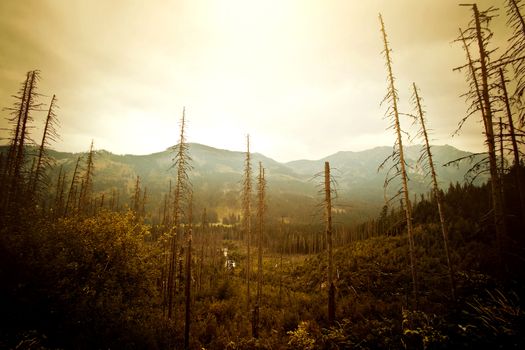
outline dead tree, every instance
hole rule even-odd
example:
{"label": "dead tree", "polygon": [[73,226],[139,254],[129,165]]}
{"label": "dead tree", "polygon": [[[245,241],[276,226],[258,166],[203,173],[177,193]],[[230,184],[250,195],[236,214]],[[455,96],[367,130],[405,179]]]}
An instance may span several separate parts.
{"label": "dead tree", "polygon": [[14,162],[18,148],[18,144],[20,139],[20,129],[21,129],[27,103],[28,90],[31,83],[32,71],[31,71],[26,74],[26,79],[19,90],[18,95],[14,96],[16,100],[14,108],[10,109],[13,116],[8,121],[14,125],[11,138],[10,144],[6,158],[4,168],[2,174],[2,181],[0,181],[0,187],[4,193],[4,198],[7,199],[9,188],[5,185],[10,182],[10,180],[13,174],[13,170]]}
{"label": "dead tree", "polygon": [[[492,13],[494,9],[490,8],[486,11],[480,12],[475,4],[469,4],[473,11],[473,19],[468,29],[461,34],[467,51],[467,56],[469,61],[466,66],[470,67],[471,71],[467,77],[471,82],[471,91],[474,87],[477,91],[470,93],[473,97],[479,99],[473,104],[481,109],[484,128],[485,140],[488,151],[491,191],[497,245],[501,259],[503,256],[503,244],[506,239],[506,229],[502,198],[501,183],[499,176],[498,169],[493,121],[493,110],[489,79],[490,74],[488,65],[490,52],[487,48],[489,40],[492,34],[488,26],[489,23],[493,17]],[[468,53],[469,41],[473,43],[477,46],[479,53],[479,58],[474,62]]]}
{"label": "dead tree", "polygon": [[178,254],[177,249],[177,243],[183,211],[183,205],[191,191],[191,184],[189,178],[189,173],[191,169],[191,158],[189,154],[189,148],[185,138],[185,128],[186,124],[185,117],[185,108],[183,108],[179,138],[179,143],[172,148],[175,154],[173,160],[172,168],[176,168],[176,181],[174,193],[172,227],[170,233],[170,245],[168,275],[168,319],[172,318],[174,302],[176,267]]}
{"label": "dead tree", "polygon": [[520,155],[516,138],[516,134],[514,124],[507,88],[505,76],[502,68],[499,68],[500,87],[502,92],[502,97],[505,107],[504,109],[507,117],[510,137],[512,147],[513,161],[513,166],[515,177],[515,183],[519,193],[522,220],[525,220],[525,189],[521,179],[523,178],[521,174],[522,170],[520,162]]}
{"label": "dead tree", "polygon": [[185,319],[184,342],[184,349],[188,350],[190,347],[190,336],[191,314],[191,280],[192,282],[191,273],[192,251],[192,243],[193,221],[193,196],[190,192],[190,195],[188,209],[188,222],[187,245],[186,253],[185,280]]}
{"label": "dead tree", "polygon": [[252,185],[252,175],[251,160],[250,149],[249,134],[246,138],[247,142],[247,148],[244,165],[243,180],[242,205],[243,209],[243,225],[245,237],[247,244],[247,253],[246,274],[247,296],[246,294],[247,302],[247,310],[250,310],[251,304],[250,298],[251,298],[250,290],[251,258],[251,207]]}
{"label": "dead tree", "polygon": [[256,302],[253,313],[252,334],[254,338],[259,338],[259,328],[260,310],[262,294],[262,254],[262,245],[264,230],[265,200],[266,184],[264,167],[263,167],[261,162],[259,162],[258,190],[258,199],[257,216],[258,222],[257,239],[258,259],[257,282]]}
{"label": "dead tree", "polygon": [[329,162],[325,162],[324,177],[324,191],[325,197],[324,201],[325,209],[325,230],[327,243],[328,257],[328,270],[327,274],[328,296],[328,319],[329,325],[333,325],[335,318],[335,288],[333,276],[333,249],[332,226],[332,196],[330,168]]}
{"label": "dead tree", "polygon": [[25,81],[16,98],[15,106],[11,110],[14,116],[9,120],[15,125],[8,153],[2,184],[4,187],[2,191],[4,193],[2,205],[9,206],[13,203],[21,203],[27,177],[25,173],[26,148],[30,138],[30,124],[34,121],[30,113],[40,108],[40,104],[35,100],[39,95],[37,92],[37,83],[39,79],[39,71],[35,70],[27,73]]}
{"label": "dead tree", "polygon": [[499,185],[502,204],[502,209],[504,213],[506,212],[505,205],[505,193],[503,179],[505,172],[506,167],[505,166],[505,159],[504,150],[505,152],[504,143],[505,145],[504,138],[504,129],[502,117],[500,115],[499,119],[498,128],[499,133],[497,139],[499,142],[499,159],[498,174],[498,178],[500,183]]}
{"label": "dead tree", "polygon": [[33,198],[36,199],[40,190],[39,186],[47,186],[48,182],[46,181],[45,172],[47,168],[51,165],[51,161],[47,151],[50,146],[51,142],[55,142],[57,140],[58,136],[56,129],[57,119],[55,112],[56,104],[56,96],[53,94],[47,114],[44,128],[36,162],[34,174],[32,179],[31,190],[30,192]]}
{"label": "dead tree", "polygon": [[413,83],[413,94],[412,98],[416,108],[416,120],[419,121],[420,129],[420,136],[422,136],[424,141],[424,151],[420,157],[420,161],[426,161],[428,165],[429,170],[432,180],[432,185],[434,196],[436,198],[444,246],[445,254],[447,262],[450,286],[450,290],[452,299],[456,300],[454,272],[449,250],[449,244],[447,223],[445,218],[442,192],[440,191],[435,168],[432,156],[431,148],[426,127],[425,116],[425,112],[422,106],[422,99],[419,94],[419,91],[415,83]]}
{"label": "dead tree", "polygon": [[[400,125],[398,103],[399,99],[397,90],[395,87],[395,79],[393,74],[391,54],[392,52],[390,48],[383,20],[381,14],[379,16],[384,47],[383,53],[385,57],[387,72],[388,87],[387,94],[381,103],[388,103],[388,109],[386,113],[386,117],[390,122],[389,128],[394,130],[396,137],[392,155],[381,164],[380,168],[389,160],[393,160],[394,164],[388,173],[385,182],[385,187],[395,178],[401,177],[402,187],[398,193],[403,196],[405,207],[405,213],[407,228],[409,247],[410,266],[412,279],[415,308],[418,309],[418,283],[417,279],[415,249],[413,235],[412,208],[410,201],[408,187],[408,180],[402,140],[402,130]],[[394,174],[390,175],[393,169]]]}
{"label": "dead tree", "polygon": [[513,94],[513,99],[516,103],[520,112],[518,116],[521,128],[525,125],[525,115],[524,102],[523,98],[525,91],[525,20],[523,16],[524,10],[522,0],[507,0],[505,6],[508,19],[507,20],[507,24],[512,30],[512,34],[509,40],[509,46],[504,55],[503,60],[506,64],[510,63],[513,67],[516,84],[515,92]]}

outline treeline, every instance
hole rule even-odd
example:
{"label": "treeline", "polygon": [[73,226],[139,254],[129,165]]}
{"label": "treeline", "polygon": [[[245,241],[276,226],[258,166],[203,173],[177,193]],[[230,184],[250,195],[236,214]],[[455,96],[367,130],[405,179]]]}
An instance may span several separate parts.
{"label": "treeline", "polygon": [[[23,219],[22,212],[33,212],[44,213],[54,218],[65,217],[78,214],[91,215],[97,211],[97,202],[93,195],[94,160],[95,153],[92,142],[85,161],[78,157],[73,173],[68,174],[60,168],[56,179],[50,178],[50,172],[55,165],[52,158],[49,154],[50,148],[59,137],[57,128],[59,124],[57,113],[57,97],[53,95],[47,107],[38,100],[44,96],[38,92],[38,83],[40,79],[40,73],[37,69],[28,72],[18,92],[14,97],[15,101],[14,106],[8,109],[12,114],[8,120],[11,126],[8,148],[6,154],[0,153],[0,218],[2,224],[10,221],[14,223]],[[45,108],[46,112],[43,122],[43,133],[36,143],[32,133],[35,126],[34,114]]]}

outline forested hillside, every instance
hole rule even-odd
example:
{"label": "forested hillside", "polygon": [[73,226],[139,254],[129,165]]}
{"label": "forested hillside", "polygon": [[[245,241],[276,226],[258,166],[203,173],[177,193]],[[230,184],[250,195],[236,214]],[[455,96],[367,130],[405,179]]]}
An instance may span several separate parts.
{"label": "forested hillside", "polygon": [[[272,220],[279,220],[284,215],[289,221],[299,224],[310,224],[318,221],[316,206],[319,201],[314,176],[322,167],[325,161],[329,161],[334,169],[334,177],[338,185],[337,222],[347,224],[358,223],[375,216],[384,203],[383,183],[387,172],[383,169],[378,170],[378,166],[393,150],[389,147],[379,147],[360,152],[340,152],[316,161],[301,160],[282,164],[259,154],[253,154],[254,162],[263,162],[266,166],[268,179],[271,184],[268,189],[269,210],[267,214]],[[148,214],[145,222],[156,224],[160,222],[159,210],[162,211],[163,197],[169,189],[169,182],[174,173],[171,165],[174,153],[170,149],[150,155],[118,155],[102,150],[95,152],[94,166],[97,170],[93,181],[94,189],[93,200],[100,202],[103,195],[105,200],[104,206],[109,207],[112,197],[119,197],[119,209],[131,208],[137,175],[140,179],[141,187],[147,189],[146,207]],[[229,223],[233,215],[237,222],[242,210],[238,201],[240,196],[239,181],[242,169],[243,153],[217,149],[209,146],[189,143],[189,154],[192,159],[192,182],[194,186],[194,204],[198,212],[207,209],[209,223]],[[481,160],[482,156],[459,150],[451,146],[433,146],[441,187],[447,188],[450,183],[463,183],[469,179],[465,177],[472,165]],[[409,146],[407,151],[413,190],[416,195],[428,194],[428,180],[418,161],[420,146]],[[57,180],[61,169],[68,175],[73,173],[78,157],[85,159],[88,153],[75,154],[50,150],[49,156],[54,165],[49,171],[49,178]],[[29,162],[37,153],[38,148],[29,148],[28,152]],[[488,178],[483,174],[476,179],[475,184],[482,184]],[[459,158],[465,158],[456,164],[443,166]],[[51,187],[48,196],[51,201],[55,193]],[[0,147],[0,151],[7,155],[8,147]],[[393,188],[388,188],[387,195],[393,195]]]}

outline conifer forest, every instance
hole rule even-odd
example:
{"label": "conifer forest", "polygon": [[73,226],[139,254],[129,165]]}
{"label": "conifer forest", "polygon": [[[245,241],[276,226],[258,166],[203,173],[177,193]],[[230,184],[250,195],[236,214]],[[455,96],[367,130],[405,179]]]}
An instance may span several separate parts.
{"label": "conifer forest", "polygon": [[[17,79],[17,89],[3,89],[0,140],[0,349],[523,349],[525,343],[525,0],[488,1],[447,5],[468,20],[455,24],[448,48],[461,54],[461,63],[448,65],[448,75],[460,81],[461,93],[455,96],[462,109],[448,127],[446,139],[434,137],[433,131],[444,124],[443,116],[432,114],[436,87],[418,83],[420,71],[399,75],[396,64],[406,53],[398,27],[426,36],[432,30],[415,27],[410,19],[377,14],[362,32],[371,32],[381,65],[365,67],[378,75],[382,98],[372,100],[379,113],[368,121],[386,135],[389,145],[380,141],[366,151],[340,152],[318,160],[276,161],[259,152],[274,140],[261,138],[256,127],[241,130],[244,124],[231,126],[231,134],[214,135],[215,139],[237,138],[243,148],[228,151],[197,137],[200,116],[196,101],[186,102],[175,96],[153,102],[170,106],[173,129],[167,130],[167,149],[139,155],[114,153],[99,146],[107,141],[97,135],[99,129],[110,128],[110,120],[91,123],[89,136],[74,134],[69,118],[90,119],[90,114],[74,117],[76,85],[57,93],[52,89],[62,78],[51,78],[45,67],[9,68],[8,56],[0,54],[0,79]],[[445,144],[473,134],[480,151],[466,152]],[[326,123],[332,130],[346,128],[323,109],[316,110],[315,123]],[[420,50],[433,50],[435,59],[446,61],[446,53],[431,45]],[[335,136],[320,132],[310,141],[322,143]],[[89,105],[96,105],[100,95],[93,91]],[[42,45],[51,47],[58,41],[47,37]],[[298,129],[317,129],[306,120]],[[131,141],[138,146],[151,142],[146,138]],[[272,102],[261,95],[259,103],[272,106]],[[275,73],[275,89],[280,90],[279,74]],[[38,57],[40,48],[23,54]],[[0,18],[20,15],[0,11]],[[434,69],[421,58],[425,71]],[[231,96],[241,104],[246,96]],[[79,147],[73,140],[90,140]],[[192,46],[184,42],[180,47],[181,52]],[[141,104],[130,97],[126,104]],[[270,126],[279,134],[280,124]],[[473,124],[479,132],[468,132]],[[343,132],[353,137],[351,128]]]}

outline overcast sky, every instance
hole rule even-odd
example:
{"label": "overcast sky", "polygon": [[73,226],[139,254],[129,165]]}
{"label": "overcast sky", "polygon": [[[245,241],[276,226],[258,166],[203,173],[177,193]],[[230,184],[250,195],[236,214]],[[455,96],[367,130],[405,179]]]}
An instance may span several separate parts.
{"label": "overcast sky", "polygon": [[[379,105],[387,89],[378,16],[382,12],[393,51],[394,68],[403,111],[409,111],[409,89],[413,80],[421,87],[435,144],[450,144],[469,151],[483,151],[481,124],[477,121],[467,124],[460,136],[450,137],[467,107],[460,96],[467,88],[462,74],[451,70],[465,61],[460,45],[452,43],[461,27],[467,26],[471,11],[451,0],[163,0],[0,0],[0,107],[10,107],[13,97],[28,70],[41,69],[41,101],[48,103],[52,94],[58,97],[61,140],[55,148],[67,151],[86,151],[92,138],[97,149],[106,149],[115,153],[146,154],[163,150],[176,143],[182,107],[186,106],[188,124],[187,141],[233,150],[244,150],[245,134],[251,134],[252,149],[277,160],[316,159],[344,150],[357,151],[393,143],[392,131],[386,131],[387,122],[382,119],[385,109]],[[507,39],[501,10],[495,40],[502,49]],[[478,1],[481,8],[491,5],[502,6],[502,1]],[[3,111],[0,125],[5,128],[7,112]]]}

